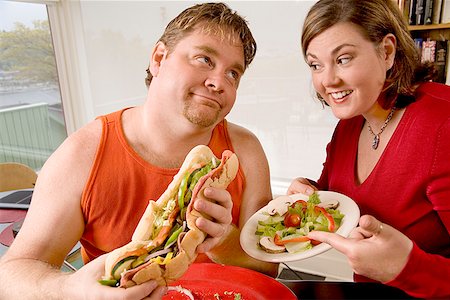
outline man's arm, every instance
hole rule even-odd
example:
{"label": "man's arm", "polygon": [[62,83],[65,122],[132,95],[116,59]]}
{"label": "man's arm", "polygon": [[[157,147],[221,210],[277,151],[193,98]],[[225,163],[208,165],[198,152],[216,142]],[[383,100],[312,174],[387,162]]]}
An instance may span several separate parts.
{"label": "man's arm", "polygon": [[270,175],[268,162],[259,140],[249,131],[232,123],[228,123],[229,132],[233,145],[235,153],[238,155],[240,166],[244,174],[246,183],[241,205],[240,212],[239,228],[232,225],[229,226],[228,231],[220,244],[208,252],[208,256],[216,262],[249,268],[269,275],[275,277],[278,271],[278,264],[267,263],[254,259],[246,254],[241,247],[239,242],[240,232],[246,221],[258,210],[269,202],[272,198],[270,182]]}
{"label": "man's arm", "polygon": [[12,298],[21,297],[41,297],[56,298],[61,291],[62,283],[68,275],[58,271],[66,256],[80,238],[84,229],[84,223],[80,204],[81,194],[89,173],[101,129],[100,122],[92,124],[69,137],[52,155],[47,161],[39,174],[29,211],[21,229],[15,240],[1,260],[0,280],[2,284],[2,293]]}

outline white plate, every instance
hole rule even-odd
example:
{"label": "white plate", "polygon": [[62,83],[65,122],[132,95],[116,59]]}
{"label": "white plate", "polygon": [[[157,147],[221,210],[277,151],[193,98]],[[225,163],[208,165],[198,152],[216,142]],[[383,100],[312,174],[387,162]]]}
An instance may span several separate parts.
{"label": "white plate", "polygon": [[[255,235],[258,221],[267,219],[267,215],[263,214],[267,209],[268,206],[275,202],[287,202],[292,203],[298,200],[308,200],[308,196],[301,194],[293,194],[295,195],[277,197],[266,206],[257,211],[246,223],[241,231],[240,242],[243,249],[247,254],[258,260],[277,263],[295,261],[305,259],[322,253],[332,248],[326,242],[312,247],[312,249],[296,253],[278,253],[274,254],[266,252],[258,247],[259,236]],[[347,237],[350,233],[358,224],[360,215],[360,210],[356,203],[350,198],[340,193],[327,191],[319,191],[318,194],[321,201],[326,202],[334,199],[339,201],[339,210],[345,216],[342,220],[341,225],[336,232],[342,236]]]}

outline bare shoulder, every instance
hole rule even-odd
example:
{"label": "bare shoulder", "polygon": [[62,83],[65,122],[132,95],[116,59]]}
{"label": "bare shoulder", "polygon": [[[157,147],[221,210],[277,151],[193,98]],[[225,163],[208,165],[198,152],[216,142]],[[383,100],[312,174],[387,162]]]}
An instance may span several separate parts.
{"label": "bare shoulder", "polygon": [[46,192],[56,186],[54,183],[60,182],[65,188],[66,194],[74,196],[73,199],[80,197],[85,184],[89,176],[93,162],[102,134],[102,121],[96,120],[70,135],[50,157],[45,164],[39,175],[36,188],[39,192],[41,186],[45,187]]}
{"label": "bare shoulder", "polygon": [[228,130],[231,141],[233,145],[234,150],[238,156],[241,166],[247,178],[253,173],[258,172],[268,173],[268,163],[266,155],[262,146],[259,140],[255,134],[248,129],[238,125],[228,122]]}
{"label": "bare shoulder", "polygon": [[243,152],[246,153],[250,153],[255,150],[259,151],[263,151],[261,144],[259,140],[253,132],[246,128],[236,124],[228,122],[228,131],[234,148],[237,153]]}
{"label": "bare shoulder", "polygon": [[92,163],[94,157],[102,135],[102,124],[100,120],[96,120],[75,132],[69,136],[53,154],[48,161],[50,163],[54,161],[64,162],[64,165],[70,166],[72,168],[76,169],[79,167],[84,168],[88,166]]}
{"label": "bare shoulder", "polygon": [[232,123],[228,123],[228,130],[233,147],[239,159],[240,166],[245,176],[246,186],[244,193],[241,207],[240,224],[245,224],[246,220],[256,211],[267,203],[272,197],[270,182],[270,174],[268,161],[262,146],[259,140],[254,133],[243,127]]}

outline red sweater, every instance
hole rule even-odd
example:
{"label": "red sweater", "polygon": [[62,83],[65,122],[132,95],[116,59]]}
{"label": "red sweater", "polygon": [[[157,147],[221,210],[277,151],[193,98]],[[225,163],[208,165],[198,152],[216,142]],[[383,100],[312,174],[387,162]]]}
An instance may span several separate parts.
{"label": "red sweater", "polygon": [[[409,237],[414,243],[413,250],[403,271],[393,280],[384,284],[400,288],[413,296],[423,298],[450,297],[450,200],[450,86],[432,83],[425,83],[416,92],[417,101],[407,106],[406,111],[373,171],[362,184],[356,184],[355,171],[358,142],[364,119],[360,116],[347,120],[340,120],[336,128],[331,141],[327,147],[327,157],[322,174],[318,182],[320,189],[336,191],[344,194],[355,200],[359,206],[362,214],[369,214],[394,227]],[[363,277],[355,275],[355,281],[368,280]]]}
{"label": "red sweater", "polygon": [[[127,142],[123,132],[120,120],[123,110],[99,118],[103,121],[103,131],[89,179],[83,192],[81,203],[85,224],[85,229],[81,239],[83,259],[85,263],[103,254],[128,243],[131,239],[133,233],[150,200],[157,200],[167,187],[179,169],[165,169],[150,164],[140,157],[130,146]],[[221,157],[222,152],[226,149],[233,151],[227,128],[227,124],[224,120],[214,128],[211,139],[208,145],[217,157]],[[238,226],[240,207],[245,183],[242,171],[239,169],[237,176],[227,189],[231,194],[233,201],[232,215],[234,224]],[[197,261],[208,260],[206,256],[200,255]]]}

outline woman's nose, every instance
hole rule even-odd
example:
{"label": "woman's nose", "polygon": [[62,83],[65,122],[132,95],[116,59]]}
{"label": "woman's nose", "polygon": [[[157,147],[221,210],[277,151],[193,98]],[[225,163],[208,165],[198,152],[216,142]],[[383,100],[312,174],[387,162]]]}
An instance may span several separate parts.
{"label": "woman's nose", "polygon": [[332,67],[329,67],[328,69],[327,67],[323,73],[322,82],[323,86],[327,87],[329,86],[333,86],[337,85],[340,81],[340,78],[338,73],[336,69]]}

